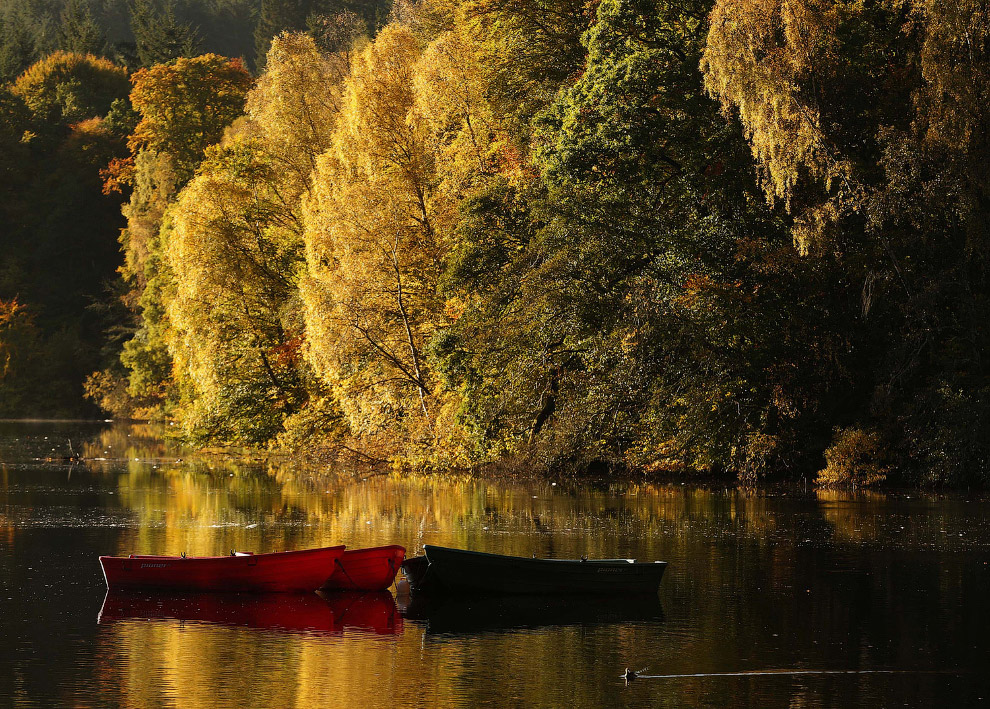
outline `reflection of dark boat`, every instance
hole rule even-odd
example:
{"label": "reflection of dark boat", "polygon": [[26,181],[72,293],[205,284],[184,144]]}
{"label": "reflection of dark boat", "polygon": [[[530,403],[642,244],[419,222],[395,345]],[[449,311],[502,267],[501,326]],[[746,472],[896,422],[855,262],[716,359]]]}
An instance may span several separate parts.
{"label": "reflection of dark boat", "polygon": [[403,616],[408,620],[426,622],[427,633],[470,633],[560,625],[583,625],[640,622],[663,622],[663,613],[659,598],[653,595],[639,594],[628,597],[585,595],[494,595],[482,596],[419,594],[411,596],[403,609]]}
{"label": "reflection of dark boat", "polygon": [[172,593],[168,592],[112,589],[108,591],[97,621],[102,624],[131,619],[142,620],[176,620],[295,632],[331,633],[337,629],[334,613],[329,603],[316,594],[227,594],[205,593]]}
{"label": "reflection of dark boat", "polygon": [[121,557],[100,556],[100,560],[108,588],[148,588],[189,591],[261,592],[312,592],[319,588],[334,572],[335,562],[343,553],[344,546],[317,549],[257,554],[233,552],[230,556],[214,557],[137,556]]}
{"label": "reflection of dark boat", "polygon": [[333,613],[337,630],[355,630],[368,631],[381,635],[394,635],[401,634],[403,627],[403,621],[392,595],[389,591],[358,592],[350,591],[336,591],[320,595],[330,607]]}
{"label": "reflection of dark boat", "polygon": [[335,571],[321,588],[325,591],[346,590],[376,591],[385,590],[391,586],[398,570],[404,559],[406,549],[397,545],[352,550],[348,549],[335,563]]}
{"label": "reflection of dark boat", "polygon": [[582,560],[541,559],[508,556],[425,545],[425,556],[408,560],[402,565],[413,591],[445,592],[472,592],[538,594],[570,594],[657,593],[667,562],[638,563],[632,559]]}

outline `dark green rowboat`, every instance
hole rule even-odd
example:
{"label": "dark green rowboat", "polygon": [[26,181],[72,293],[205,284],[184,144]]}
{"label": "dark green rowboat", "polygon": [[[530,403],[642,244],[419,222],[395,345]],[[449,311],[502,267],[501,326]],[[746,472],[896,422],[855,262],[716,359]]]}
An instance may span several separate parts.
{"label": "dark green rowboat", "polygon": [[407,560],[403,567],[414,591],[445,592],[478,592],[524,594],[579,594],[656,593],[667,564],[663,562],[638,563],[630,559],[579,560],[540,559],[508,556],[426,545],[425,561],[421,558]]}

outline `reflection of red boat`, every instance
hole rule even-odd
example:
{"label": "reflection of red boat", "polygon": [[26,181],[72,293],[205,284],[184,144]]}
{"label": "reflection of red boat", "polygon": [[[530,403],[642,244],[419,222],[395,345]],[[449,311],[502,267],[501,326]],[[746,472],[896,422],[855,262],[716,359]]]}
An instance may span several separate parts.
{"label": "reflection of red boat", "polygon": [[256,554],[239,553],[221,557],[187,557],[161,556],[99,557],[109,588],[149,588],[192,591],[261,592],[311,592],[323,585],[335,570],[335,561],[343,554],[344,546],[318,549]]}
{"label": "reflection of red boat", "polygon": [[405,557],[405,549],[397,545],[392,545],[365,549],[347,550],[335,563],[335,571],[321,588],[326,591],[339,590],[353,590],[372,591],[385,590],[391,586]]}
{"label": "reflection of red boat", "polygon": [[339,630],[350,629],[370,631],[380,635],[394,635],[401,634],[403,627],[403,621],[392,595],[389,591],[359,592],[343,591],[328,593],[322,596],[332,609],[336,625]]}
{"label": "reflection of red boat", "polygon": [[174,593],[132,590],[109,590],[98,618],[100,624],[129,619],[148,620],[176,620],[284,631],[330,633],[336,630],[333,611],[327,601],[315,594],[284,595],[254,594]]}

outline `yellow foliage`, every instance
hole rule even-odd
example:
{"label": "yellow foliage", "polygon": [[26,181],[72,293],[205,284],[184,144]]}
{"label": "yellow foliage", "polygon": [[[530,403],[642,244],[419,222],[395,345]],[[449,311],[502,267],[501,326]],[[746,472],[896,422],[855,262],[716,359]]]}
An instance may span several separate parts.
{"label": "yellow foliage", "polygon": [[707,46],[701,63],[707,91],[721,102],[726,112],[737,110],[758,163],[764,171],[764,186],[769,199],[782,198],[789,207],[792,193],[803,171],[828,182],[848,175],[849,164],[835,156],[823,132],[815,94],[800,90],[803,81],[814,80],[816,73],[827,72],[835,57],[835,29],[842,13],[856,11],[859,2],[819,2],[815,0],[719,0],[712,11]]}
{"label": "yellow foliage", "polygon": [[462,26],[456,31],[446,32],[434,40],[424,51],[416,67],[415,84],[416,111],[425,122],[435,147],[438,172],[441,182],[438,190],[452,201],[467,189],[478,174],[491,171],[497,124],[495,114],[485,95],[486,85],[475,45],[464,34]]}
{"label": "yellow foliage", "polygon": [[206,54],[196,57],[178,59],[172,63],[139,70],[132,77],[131,103],[141,118],[129,140],[129,146],[135,155],[140,149],[169,153],[177,168],[191,175],[197,165],[202,161],[205,149],[219,141],[225,128],[242,112],[247,92],[252,80],[239,59],[230,59],[213,54]]}
{"label": "yellow foliage", "polygon": [[22,98],[27,106],[37,117],[51,121],[77,121],[105,115],[113,100],[126,96],[128,89],[127,70],[106,59],[87,54],[56,51],[34,64],[18,77],[11,87],[12,92]]}
{"label": "yellow foliage", "polygon": [[414,35],[405,27],[390,25],[370,44],[354,56],[332,149],[320,157],[314,180],[314,196],[306,203],[306,233],[307,277],[300,283],[307,314],[308,356],[319,376],[334,390],[355,435],[372,435],[400,424],[413,439],[429,431],[431,415],[428,401],[437,385],[424,365],[423,348],[428,334],[435,329],[442,304],[435,291],[441,264],[440,244],[433,224],[432,201],[436,185],[435,166],[423,118],[414,110],[413,75],[420,52]]}
{"label": "yellow foliage", "polygon": [[321,54],[311,36],[301,33],[284,33],[273,39],[267,57],[266,70],[248,96],[246,111],[251,120],[260,126],[271,157],[290,174],[298,185],[307,185],[318,156],[329,148],[340,106],[340,89],[347,72],[347,57],[338,55],[330,56]]}
{"label": "yellow foliage", "polygon": [[884,449],[881,436],[875,431],[867,431],[859,428],[851,427],[837,432],[832,445],[825,451],[826,467],[818,473],[817,484],[824,486],[840,486],[869,487],[883,482],[892,469],[885,461],[890,457]]}

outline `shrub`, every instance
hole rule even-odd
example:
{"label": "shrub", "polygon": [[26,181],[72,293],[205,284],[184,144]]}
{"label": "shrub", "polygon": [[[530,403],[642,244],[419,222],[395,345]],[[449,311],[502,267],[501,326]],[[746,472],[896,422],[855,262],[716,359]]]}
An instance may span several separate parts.
{"label": "shrub", "polygon": [[836,487],[849,485],[855,487],[867,487],[877,485],[885,481],[891,471],[888,452],[878,432],[853,427],[837,430],[832,445],[825,451],[826,467],[818,473],[817,482],[821,486]]}

